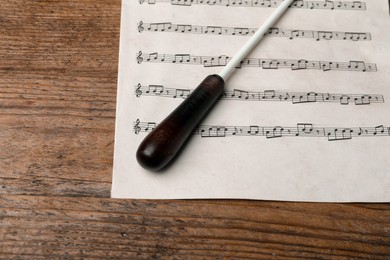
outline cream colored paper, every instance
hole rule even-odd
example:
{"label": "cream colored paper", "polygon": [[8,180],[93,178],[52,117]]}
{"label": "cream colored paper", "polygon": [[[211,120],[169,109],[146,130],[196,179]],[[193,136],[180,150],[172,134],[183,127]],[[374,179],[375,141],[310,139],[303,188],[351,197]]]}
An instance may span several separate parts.
{"label": "cream colored paper", "polygon": [[[209,74],[218,73],[222,67],[185,64],[179,61],[183,56],[168,56],[162,64],[155,56],[165,54],[186,54],[203,57],[208,56],[234,55],[250,36],[240,35],[258,26],[273,12],[276,1],[225,0],[205,1],[199,0],[147,1],[123,0],[114,167],[113,174],[112,198],[172,199],[177,198],[232,198],[299,201],[353,202],[390,202],[390,34],[390,22],[386,0],[364,0],[365,10],[360,10],[356,1],[296,1],[301,8],[291,8],[274,27],[288,34],[295,30],[306,30],[306,35],[295,31],[295,37],[282,37],[273,32],[250,54],[250,58],[298,61],[303,60],[320,62],[321,69],[306,69],[294,70],[287,68],[269,69],[244,66],[236,71],[226,85],[226,91],[237,99],[221,99],[213,110],[201,124],[209,126],[231,126],[225,137],[204,137],[194,135],[176,161],[161,173],[148,172],[138,165],[135,158],[136,149],[147,133],[143,132],[148,122],[161,122],[183,99],[187,92],[180,89],[193,89]],[[209,27],[210,33],[183,33],[174,31],[187,30],[174,25],[193,25],[192,29],[203,26],[226,27],[225,32],[237,27],[246,28],[233,35],[218,34]],[[281,126],[292,131],[295,126],[300,136],[288,135],[285,129],[280,138],[268,138],[259,134],[233,135],[234,131],[255,131],[254,126],[267,126],[274,130],[267,135],[278,135]],[[321,93],[323,101],[298,103],[306,98],[314,98],[312,94],[293,100],[290,93],[306,93]],[[322,131],[338,131],[335,136],[344,140],[329,141],[333,136],[308,136],[318,129]],[[362,70],[362,63],[353,63],[359,60],[377,67],[377,71],[351,71],[347,69]],[[372,94],[369,104],[356,106],[354,98]],[[343,32],[369,32],[369,39],[356,39],[359,35],[349,34],[344,38]],[[352,98],[336,96],[332,102],[325,102],[327,92],[330,99],[333,94],[345,94]],[[159,28],[154,23],[172,23],[173,28]],[[336,69],[336,62],[349,65],[342,70]],[[254,98],[256,92],[262,92],[267,98]],[[245,99],[246,93],[233,90],[250,91],[253,95]],[[255,2],[265,3],[252,7],[244,5]],[[286,101],[277,98],[283,94],[289,93]],[[316,129],[304,128],[303,123],[311,124]],[[217,135],[217,128],[212,128],[210,135]],[[374,94],[383,97],[384,101],[374,99]],[[175,63],[165,62],[173,57],[177,57]],[[154,24],[153,30],[147,30],[148,23]],[[339,8],[354,3],[354,8]],[[355,130],[348,140],[348,130]],[[163,93],[160,87],[150,85],[164,85]],[[152,54],[148,63],[146,54]],[[357,101],[368,102],[367,97]],[[333,32],[330,36],[322,31]],[[273,98],[272,90],[278,93]],[[144,59],[137,62],[137,56]]]}

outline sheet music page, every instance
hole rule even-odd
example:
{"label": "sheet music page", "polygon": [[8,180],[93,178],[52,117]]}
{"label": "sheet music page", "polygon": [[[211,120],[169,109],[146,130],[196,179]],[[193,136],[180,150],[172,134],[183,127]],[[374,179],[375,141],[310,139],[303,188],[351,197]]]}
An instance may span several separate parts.
{"label": "sheet music page", "polygon": [[112,197],[121,198],[169,199],[178,198],[232,198],[297,201],[348,202],[390,202],[390,30],[390,20],[387,0],[337,1],[295,1],[253,52],[245,59],[226,83],[225,92],[209,115],[203,120],[173,164],[160,173],[149,172],[138,165],[135,156],[138,146],[144,137],[191,93],[207,75],[219,73],[222,68],[275,9],[282,0],[123,0],[116,131]]}

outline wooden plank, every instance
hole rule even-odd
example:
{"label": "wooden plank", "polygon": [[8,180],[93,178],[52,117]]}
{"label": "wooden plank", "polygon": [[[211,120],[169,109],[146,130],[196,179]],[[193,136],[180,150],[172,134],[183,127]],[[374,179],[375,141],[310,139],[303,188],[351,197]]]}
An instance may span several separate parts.
{"label": "wooden plank", "polygon": [[68,0],[63,1],[0,1],[1,8],[0,17],[0,121],[0,174],[1,182],[0,193],[70,196],[110,197],[114,137],[116,86],[119,40],[120,1],[82,1]]}
{"label": "wooden plank", "polygon": [[3,195],[0,199],[0,253],[8,256],[25,255],[68,257],[169,257],[214,258],[218,257],[255,259],[272,257],[281,258],[330,258],[349,259],[353,258],[384,259],[390,254],[390,213],[388,205],[293,203],[246,201],[165,201],[119,200],[91,198],[77,198]]}

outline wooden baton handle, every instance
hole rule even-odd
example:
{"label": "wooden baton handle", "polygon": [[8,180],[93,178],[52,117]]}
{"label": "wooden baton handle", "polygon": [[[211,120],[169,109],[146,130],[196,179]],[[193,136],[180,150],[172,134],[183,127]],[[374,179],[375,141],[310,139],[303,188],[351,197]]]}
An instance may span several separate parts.
{"label": "wooden baton handle", "polygon": [[186,99],[143,140],[138,149],[136,155],[138,163],[146,169],[154,171],[162,170],[174,157],[198,124],[217,100],[223,92],[224,88],[224,81],[219,75],[208,75],[203,81],[191,94],[187,99]]}

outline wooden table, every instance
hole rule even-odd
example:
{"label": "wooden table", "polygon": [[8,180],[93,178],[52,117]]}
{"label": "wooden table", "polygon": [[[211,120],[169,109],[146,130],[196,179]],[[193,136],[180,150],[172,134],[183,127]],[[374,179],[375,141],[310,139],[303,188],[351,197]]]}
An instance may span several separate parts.
{"label": "wooden table", "polygon": [[0,254],[0,258],[35,259],[74,258],[184,258],[215,259],[223,258],[270,259],[316,258],[335,259],[390,259],[390,204],[333,204],[219,200],[159,201],[110,199],[113,154],[120,13],[120,0],[16,0],[10,1],[0,0]]}

